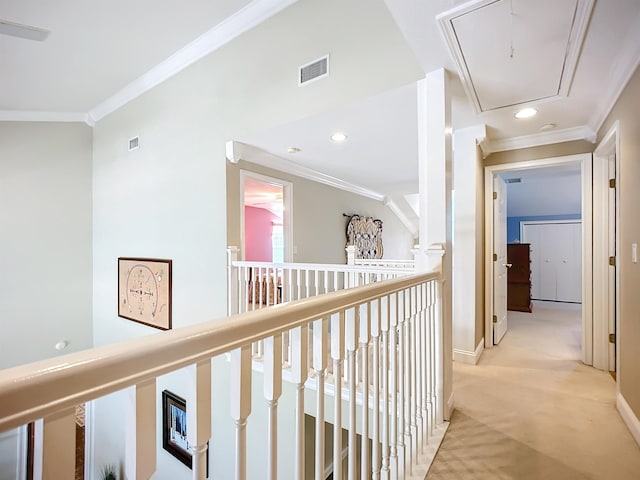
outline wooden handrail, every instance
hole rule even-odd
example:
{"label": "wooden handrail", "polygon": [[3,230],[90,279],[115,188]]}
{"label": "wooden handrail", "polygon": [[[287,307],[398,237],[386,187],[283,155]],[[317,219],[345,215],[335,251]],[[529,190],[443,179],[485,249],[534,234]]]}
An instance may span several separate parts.
{"label": "wooden handrail", "polygon": [[[215,357],[251,343],[307,324],[312,321],[429,281],[441,279],[438,271],[405,276],[356,288],[343,290],[203,323],[69,354],[0,371],[0,433],[73,406],[143,382],[183,367]],[[355,267],[357,271],[362,271],[361,267]]]}

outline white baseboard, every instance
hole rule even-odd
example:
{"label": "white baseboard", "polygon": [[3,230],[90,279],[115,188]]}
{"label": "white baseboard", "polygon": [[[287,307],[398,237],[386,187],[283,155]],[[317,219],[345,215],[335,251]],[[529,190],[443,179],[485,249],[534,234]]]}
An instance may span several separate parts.
{"label": "white baseboard", "polygon": [[624,398],[621,393],[617,393],[616,402],[617,409],[621,416],[624,422],[629,429],[633,437],[638,445],[640,446],[640,421],[633,411]]}
{"label": "white baseboard", "polygon": [[474,352],[463,350],[457,349],[453,349],[453,359],[458,362],[475,365],[477,364],[484,349],[484,338],[482,338],[476,348]]}

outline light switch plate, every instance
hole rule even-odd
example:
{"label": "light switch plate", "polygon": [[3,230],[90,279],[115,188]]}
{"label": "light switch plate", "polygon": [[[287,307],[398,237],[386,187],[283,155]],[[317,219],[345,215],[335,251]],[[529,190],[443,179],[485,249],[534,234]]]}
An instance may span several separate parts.
{"label": "light switch plate", "polygon": [[638,247],[637,243],[633,243],[632,246],[632,252],[631,254],[633,263],[637,263],[638,261]]}

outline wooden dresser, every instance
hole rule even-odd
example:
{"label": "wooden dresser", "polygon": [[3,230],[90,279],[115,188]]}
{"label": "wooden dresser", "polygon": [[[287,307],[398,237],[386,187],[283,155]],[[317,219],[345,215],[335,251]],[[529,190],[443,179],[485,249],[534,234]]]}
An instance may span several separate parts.
{"label": "wooden dresser", "polygon": [[528,312],[532,312],[531,301],[531,274],[530,251],[530,244],[523,243],[521,244],[507,244],[507,263],[512,265],[507,270],[507,309],[511,310]]}

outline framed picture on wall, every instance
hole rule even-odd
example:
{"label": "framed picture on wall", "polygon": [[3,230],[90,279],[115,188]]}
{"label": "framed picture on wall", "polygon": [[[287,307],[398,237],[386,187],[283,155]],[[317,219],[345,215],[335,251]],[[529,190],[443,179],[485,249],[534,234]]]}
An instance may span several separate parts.
{"label": "framed picture on wall", "polygon": [[189,451],[189,445],[187,439],[187,423],[186,401],[182,398],[165,389],[162,394],[163,434],[163,448],[187,466],[192,469],[192,457]]}
{"label": "framed picture on wall", "polygon": [[172,304],[171,300],[172,290],[172,260],[160,259],[121,257],[118,260],[118,316],[163,330],[171,329],[172,325],[171,320]]}

